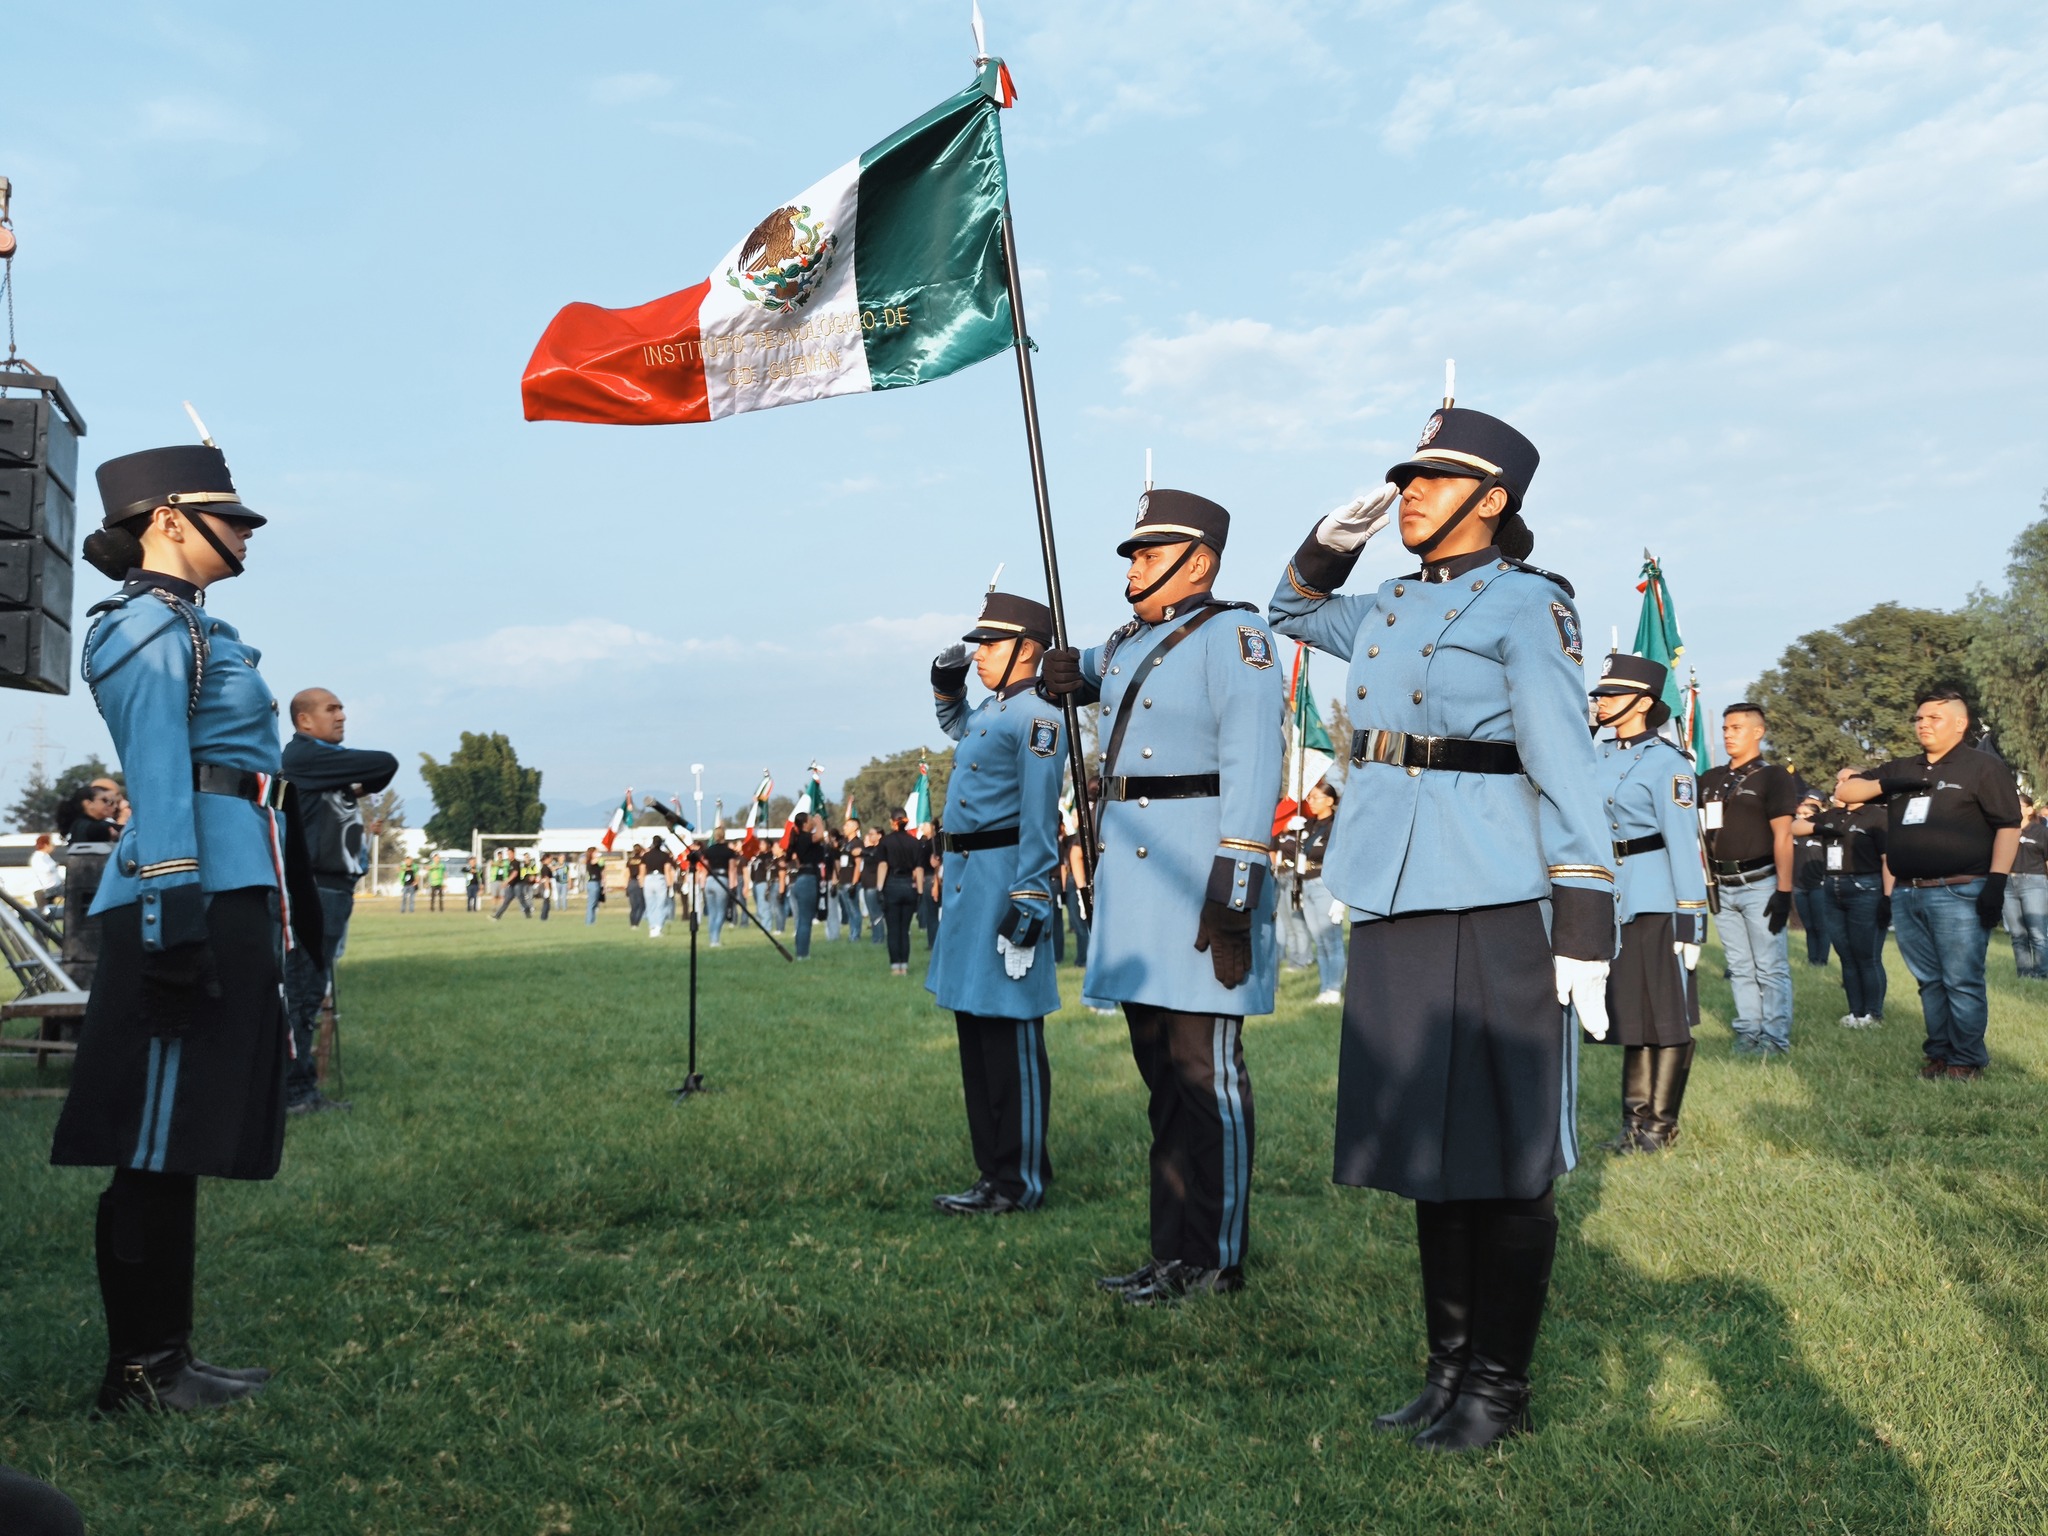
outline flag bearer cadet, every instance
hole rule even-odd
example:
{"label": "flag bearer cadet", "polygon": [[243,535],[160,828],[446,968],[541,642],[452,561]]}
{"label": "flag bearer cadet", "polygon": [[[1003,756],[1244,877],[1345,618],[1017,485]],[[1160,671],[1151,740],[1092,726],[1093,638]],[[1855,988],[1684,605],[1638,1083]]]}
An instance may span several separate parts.
{"label": "flag bearer cadet", "polygon": [[[1506,422],[1444,401],[1410,459],[1388,470],[1390,485],[1321,519],[1281,578],[1270,610],[1279,631],[1347,660],[1353,770],[1323,866],[1326,885],[1354,914],[1339,1063],[1335,1180],[1415,1199],[1429,1351],[1426,1384],[1418,1398],[1374,1422],[1438,1450],[1476,1449],[1528,1428],[1528,1372],[1547,1294],[1557,1231],[1552,1182],[1575,1164],[1575,1030],[1567,1001],[1595,1039],[1605,1037],[1604,980],[1615,946],[1612,857],[1584,704],[1580,621],[1567,582],[1521,562],[1534,542],[1519,512],[1539,454]],[[1335,597],[1367,542],[1388,520],[1398,489],[1400,538],[1424,563],[1368,596]]]}
{"label": "flag bearer cadet", "polygon": [[1197,495],[1161,489],[1141,497],[1136,527],[1117,552],[1130,560],[1126,594],[1135,616],[1096,648],[1052,652],[1047,659],[1048,690],[1100,704],[1104,741],[1095,913],[1083,991],[1090,1005],[1122,1004],[1137,1065],[1150,1097],[1150,1257],[1134,1271],[1098,1282],[1135,1305],[1169,1304],[1193,1292],[1231,1292],[1242,1288],[1254,1143],[1252,1092],[1241,1042],[1244,1017],[1272,1012],[1276,977],[1274,913],[1278,888],[1267,859],[1273,816],[1282,785],[1284,688],[1271,635],[1251,605],[1221,602],[1211,594],[1230,524],[1226,509]]}
{"label": "flag bearer cadet", "polygon": [[92,909],[103,921],[103,952],[84,1023],[70,1093],[55,1131],[52,1163],[114,1169],[97,1211],[96,1254],[110,1353],[98,1407],[185,1411],[211,1408],[258,1392],[269,1371],[220,1369],[195,1357],[192,1345],[197,1177],[269,1180],[278,1169],[284,1134],[284,1076],[290,1035],[281,988],[281,910],[297,920],[298,940],[319,951],[319,902],[295,857],[292,899],[285,899],[284,851],[296,833],[285,817],[276,702],[257,669],[261,654],[203,605],[208,586],[241,573],[249,535],[266,520],[240,503],[222,454],[208,444],[127,454],[98,469],[105,524],[84,542],[85,558],[123,586],[97,606],[82,647],[82,671],[117,749],[135,814],[117,844]]}
{"label": "flag bearer cadet", "polygon": [[946,804],[943,858],[947,913],[933,946],[926,983],[939,1005],[955,1011],[969,1132],[979,1180],[964,1193],[938,1196],[933,1205],[949,1215],[1002,1214],[1039,1207],[1052,1176],[1046,1144],[1050,1080],[1043,1017],[1060,1006],[1056,966],[1036,953],[1048,934],[1059,829],[1058,803],[1064,754],[1060,719],[1035,693],[1038,664],[1053,635],[1050,609],[1032,600],[990,590],[978,622],[963,638],[977,645],[972,664],[991,695],[970,710],[966,700],[967,650],[957,644],[936,658],[931,674],[939,724],[958,745]]}
{"label": "flag bearer cadet", "polygon": [[1668,670],[1658,661],[1618,652],[1607,655],[1592,694],[1597,723],[1615,734],[1600,746],[1599,780],[1619,874],[1617,897],[1621,947],[1608,979],[1609,1041],[1623,1046],[1621,1133],[1605,1146],[1616,1153],[1659,1151],[1675,1142],[1699,1015],[1696,968],[1707,925],[1707,896],[1697,831],[1697,794],[1691,757],[1657,731],[1671,716],[1663,695]]}

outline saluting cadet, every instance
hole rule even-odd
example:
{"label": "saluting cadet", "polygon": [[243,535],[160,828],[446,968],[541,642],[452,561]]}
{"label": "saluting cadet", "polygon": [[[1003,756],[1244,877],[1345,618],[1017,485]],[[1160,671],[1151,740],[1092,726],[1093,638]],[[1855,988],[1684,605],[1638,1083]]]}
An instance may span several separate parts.
{"label": "saluting cadet", "polygon": [[963,638],[977,645],[972,662],[989,696],[971,710],[966,701],[967,650],[956,644],[934,660],[931,677],[940,727],[958,744],[947,799],[943,855],[947,913],[933,944],[926,983],[939,1005],[955,1011],[970,1139],[980,1178],[964,1193],[938,1196],[933,1205],[946,1214],[1002,1214],[1039,1207],[1052,1176],[1046,1145],[1050,1076],[1044,1040],[1044,1016],[1060,1007],[1056,965],[1038,954],[1050,921],[1063,753],[1061,723],[1035,693],[1038,664],[1053,635],[1050,610],[1042,603],[990,590],[978,622]]}
{"label": "saluting cadet", "polygon": [[1655,660],[1617,652],[1607,656],[1592,694],[1597,727],[1614,731],[1600,747],[1600,779],[1619,876],[1617,890],[1620,948],[1608,978],[1609,1041],[1623,1046],[1623,1127],[1606,1149],[1619,1153],[1659,1151],[1675,1142],[1699,1016],[1696,969],[1707,926],[1707,896],[1697,832],[1697,791],[1691,756],[1656,731],[1670,718],[1663,696],[1668,670]]}
{"label": "saluting cadet", "polygon": [[136,812],[117,844],[92,909],[103,922],[103,950],[51,1159],[58,1165],[112,1166],[113,1180],[99,1202],[95,1245],[110,1351],[98,1407],[201,1410],[256,1393],[270,1372],[213,1367],[192,1354],[196,1178],[270,1179],[279,1167],[284,1131],[284,1076],[290,1037],[281,988],[281,902],[314,954],[320,953],[319,903],[296,860],[288,901],[283,854],[297,835],[283,813],[277,704],[257,669],[261,654],[203,606],[209,584],[240,574],[249,534],[265,520],[239,502],[223,456],[211,446],[180,446],[125,455],[98,469],[105,525],[85,541],[84,556],[123,587],[96,607],[82,649],[82,671],[113,739]]}
{"label": "saluting cadet", "polygon": [[1135,1305],[1169,1304],[1188,1294],[1231,1292],[1242,1288],[1254,1141],[1252,1092],[1242,1046],[1243,1018],[1273,1009],[1276,973],[1274,913],[1278,885],[1269,868],[1268,845],[1281,786],[1284,691],[1271,635],[1251,605],[1221,602],[1211,594],[1230,525],[1226,509],[1197,495],[1162,488],[1140,498],[1137,526],[1116,552],[1130,560],[1126,594],[1135,615],[1101,646],[1048,653],[1047,691],[1100,703],[1105,733],[1095,910],[1083,991],[1090,1006],[1122,1005],[1150,1104],[1150,1257],[1134,1271],[1097,1282]]}
{"label": "saluting cadet", "polygon": [[[1519,512],[1539,455],[1507,422],[1445,402],[1425,426],[1416,454],[1388,471],[1390,485],[1321,519],[1281,579],[1270,610],[1280,631],[1348,660],[1353,769],[1324,864],[1324,883],[1354,914],[1339,1063],[1335,1180],[1415,1199],[1429,1349],[1425,1391],[1374,1424],[1446,1451],[1482,1447],[1528,1427],[1529,1372],[1557,1241],[1552,1182],[1575,1164],[1575,1032],[1563,1002],[1596,1039],[1605,1036],[1604,983],[1615,944],[1612,855],[1586,720],[1580,622],[1568,583],[1522,562],[1534,542]],[[1400,537],[1424,565],[1365,596],[1334,597],[1398,496]]]}

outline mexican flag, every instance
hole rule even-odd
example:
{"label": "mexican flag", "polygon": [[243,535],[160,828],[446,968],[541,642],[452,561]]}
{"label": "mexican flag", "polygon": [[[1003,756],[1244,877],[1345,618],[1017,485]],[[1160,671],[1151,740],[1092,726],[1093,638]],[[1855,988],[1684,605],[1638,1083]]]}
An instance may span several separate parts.
{"label": "mexican flag", "polygon": [[928,763],[919,762],[917,777],[904,805],[904,811],[912,829],[932,822]]}
{"label": "mexican flag", "polygon": [[1685,649],[1680,633],[1669,588],[1658,562],[1646,548],[1638,590],[1644,596],[1632,649],[1636,655],[1662,663],[1669,669],[1662,697],[1671,710],[1672,720],[1678,723],[1681,744],[1690,750],[1698,773],[1705,774],[1711,766],[1698,691],[1684,687],[1679,681],[1677,661]]}
{"label": "mexican flag", "polygon": [[629,787],[620,807],[614,811],[600,842],[601,848],[607,852],[611,850],[620,831],[634,826],[633,793]]}
{"label": "mexican flag", "polygon": [[742,852],[750,859],[757,855],[761,846],[757,833],[757,828],[761,818],[765,815],[773,790],[772,775],[765,770],[763,778],[749,807],[743,831]]}
{"label": "mexican flag", "polygon": [[1006,174],[997,112],[1015,97],[1004,65],[987,58],[976,82],[765,214],[704,279],[674,294],[624,310],[572,303],[555,315],[535,349],[521,382],[526,419],[638,425],[704,421],[796,402],[922,384],[999,354],[1015,343],[1002,246]]}
{"label": "mexican flag", "polygon": [[822,770],[820,765],[813,763],[809,766],[809,777],[795,809],[822,817],[826,811],[826,804],[822,789]]}

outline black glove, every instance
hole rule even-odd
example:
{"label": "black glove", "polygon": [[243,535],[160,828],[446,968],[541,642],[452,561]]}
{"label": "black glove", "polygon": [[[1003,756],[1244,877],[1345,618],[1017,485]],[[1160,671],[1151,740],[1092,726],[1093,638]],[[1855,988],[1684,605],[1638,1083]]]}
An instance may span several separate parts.
{"label": "black glove", "polygon": [[1081,691],[1085,685],[1081,664],[1081,653],[1077,648],[1068,647],[1047,650],[1042,659],[1040,671],[1041,682],[1045,692],[1055,698],[1062,698]]}
{"label": "black glove", "polygon": [[221,991],[209,944],[203,940],[143,953],[140,971],[140,1013],[152,1037],[179,1038],[186,1034],[208,1003],[220,999]]}
{"label": "black glove", "polygon": [[1977,916],[1981,926],[1988,932],[2000,924],[2003,914],[2003,905],[2009,878],[2006,874],[1993,873],[1986,876],[1976,900]]}
{"label": "black glove", "polygon": [[1252,914],[1215,900],[1204,900],[1194,946],[1197,951],[1210,953],[1215,977],[1225,988],[1236,988],[1244,982],[1251,968],[1251,938]]}
{"label": "black glove", "polygon": [[939,654],[934,660],[931,669],[931,682],[935,693],[951,697],[964,692],[966,676],[970,666],[970,660],[964,644],[955,644]]}
{"label": "black glove", "polygon": [[1880,935],[1890,929],[1892,918],[1892,898],[1888,895],[1881,895],[1876,910],[1876,922]]}
{"label": "black glove", "polygon": [[1766,909],[1767,927],[1770,934],[1775,935],[1782,933],[1787,926],[1793,905],[1792,893],[1779,890],[1773,892],[1767,903]]}

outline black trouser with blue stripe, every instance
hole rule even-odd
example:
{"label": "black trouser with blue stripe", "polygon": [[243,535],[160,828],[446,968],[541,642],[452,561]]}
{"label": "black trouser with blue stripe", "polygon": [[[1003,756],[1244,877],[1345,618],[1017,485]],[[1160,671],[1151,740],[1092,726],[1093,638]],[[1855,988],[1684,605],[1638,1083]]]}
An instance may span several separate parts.
{"label": "black trouser with blue stripe", "polygon": [[1248,1244],[1248,1208],[1254,1145],[1253,1098],[1243,1053],[1241,1017],[1189,1013],[1125,1001],[1133,1055],[1149,1093],[1151,1258],[1207,1269],[1233,1269],[1242,1265]]}
{"label": "black trouser with blue stripe", "polygon": [[1043,1019],[1020,1020],[956,1012],[967,1119],[975,1162],[982,1178],[1006,1198],[1027,1209],[1038,1207],[1053,1176],[1046,1147],[1050,1072],[1044,1041]]}

